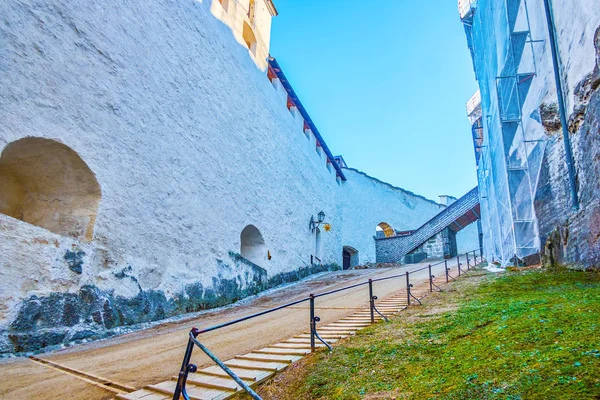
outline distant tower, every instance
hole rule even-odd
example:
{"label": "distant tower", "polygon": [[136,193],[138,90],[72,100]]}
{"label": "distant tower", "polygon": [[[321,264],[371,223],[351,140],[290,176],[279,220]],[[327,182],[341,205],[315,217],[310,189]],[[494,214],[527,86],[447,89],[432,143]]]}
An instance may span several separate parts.
{"label": "distant tower", "polygon": [[271,18],[278,15],[278,13],[272,0],[212,0],[211,11],[213,15],[229,27],[232,31],[237,41],[247,47],[252,58],[260,69],[266,70],[268,65],[266,60],[269,54],[271,27]]}

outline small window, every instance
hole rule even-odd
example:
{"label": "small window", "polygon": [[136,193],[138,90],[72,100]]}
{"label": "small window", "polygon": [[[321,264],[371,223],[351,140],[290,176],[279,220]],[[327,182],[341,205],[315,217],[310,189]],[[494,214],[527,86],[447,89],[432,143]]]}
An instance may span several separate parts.
{"label": "small window", "polygon": [[252,27],[254,27],[256,26],[255,17],[255,0],[250,0],[249,4],[248,13],[247,12],[248,19]]}
{"label": "small window", "polygon": [[254,29],[250,27],[247,22],[244,22],[243,27],[242,35],[245,42],[248,48],[253,55],[256,55],[257,47],[257,40],[253,30]]}
{"label": "small window", "polygon": [[311,130],[306,121],[304,121],[304,124],[303,131],[306,137],[310,140],[310,134]]}

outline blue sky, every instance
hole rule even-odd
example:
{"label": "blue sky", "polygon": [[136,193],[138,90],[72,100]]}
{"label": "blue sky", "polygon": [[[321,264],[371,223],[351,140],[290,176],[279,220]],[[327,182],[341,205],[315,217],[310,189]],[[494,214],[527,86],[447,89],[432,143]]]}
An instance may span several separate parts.
{"label": "blue sky", "polygon": [[461,196],[476,185],[475,163],[469,125],[465,111],[465,103],[477,88],[462,26],[459,19],[456,0],[384,0],[380,1],[338,0],[274,0],[280,14],[272,20],[271,55],[275,56],[334,155],[342,154],[350,167],[356,168],[380,179],[435,200],[440,193]]}

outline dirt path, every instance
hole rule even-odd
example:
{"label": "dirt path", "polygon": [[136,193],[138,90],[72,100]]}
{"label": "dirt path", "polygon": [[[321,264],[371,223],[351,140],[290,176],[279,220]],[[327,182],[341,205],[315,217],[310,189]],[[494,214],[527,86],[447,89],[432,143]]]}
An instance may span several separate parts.
{"label": "dirt path", "polygon": [[[332,272],[265,294],[245,304],[205,314],[190,320],[162,324],[145,330],[101,341],[76,346],[57,352],[39,355],[41,359],[48,360],[55,364],[126,386],[137,388],[164,380],[177,373],[184,352],[188,332],[192,326],[206,327],[222,323],[305,297],[311,293],[321,293],[368,280],[389,276],[420,268],[428,264],[415,264],[408,267]],[[43,399],[54,398],[109,399],[114,397],[115,392],[94,384],[81,377],[22,358],[0,363],[0,398],[12,398]],[[204,334],[200,338],[205,345],[221,358],[230,358],[277,342],[308,330],[308,303],[298,305],[228,327]],[[368,304],[368,289],[366,285],[316,299],[316,313],[321,319],[320,325],[332,322]],[[374,294],[382,299],[405,287],[405,278],[399,278],[374,283]],[[416,283],[428,280],[427,270],[411,275],[411,282]],[[199,367],[210,365],[209,359],[196,353],[194,361]],[[434,269],[434,275],[443,276],[443,265]]]}

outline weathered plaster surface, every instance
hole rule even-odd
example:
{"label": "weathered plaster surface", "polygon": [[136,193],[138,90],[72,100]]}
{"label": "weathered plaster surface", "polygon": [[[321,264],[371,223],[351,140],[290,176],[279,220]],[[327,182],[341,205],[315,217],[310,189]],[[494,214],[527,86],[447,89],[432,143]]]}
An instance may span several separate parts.
{"label": "weathered plaster surface", "polygon": [[[482,211],[486,235],[486,251],[489,258],[496,256],[505,264],[511,263],[514,253],[533,262],[538,262],[538,252],[554,252],[551,258],[555,261],[584,266],[598,265],[596,242],[593,238],[594,214],[596,208],[598,128],[595,124],[597,109],[594,103],[594,83],[598,74],[598,41],[597,30],[600,25],[600,16],[597,0],[551,0],[558,44],[559,62],[577,174],[578,193],[581,200],[581,208],[576,213],[571,207],[564,146],[558,109],[557,94],[544,0],[512,1],[486,1],[480,0],[476,7],[475,62],[481,91],[484,120],[484,162],[480,163],[479,177],[490,201],[489,209],[484,204]],[[518,73],[531,77],[522,82],[518,115],[507,116],[508,120],[517,117],[522,130],[512,134],[510,125],[502,127],[500,119],[501,103],[510,108],[510,96],[498,90],[498,77],[511,73],[511,58],[506,53],[509,46],[506,5],[521,7],[512,14],[517,16],[513,32],[529,32],[532,43],[528,43],[519,54]]]}
{"label": "weathered plaster surface", "polygon": [[[109,334],[114,327],[159,319],[175,314],[223,305],[263,289],[342,265],[342,246],[357,248],[360,262],[374,261],[374,227],[384,220],[397,229],[414,229],[439,211],[439,204],[348,169],[348,182],[339,182],[323,155],[316,151],[313,134],[303,132],[299,119],[285,107],[285,99],[256,66],[225,25],[211,15],[209,2],[160,0],[149,2],[58,0],[25,0],[18,2],[0,2],[0,151],[16,140],[30,136],[56,140],[74,151],[96,176],[102,194],[89,244],[0,213],[0,353],[29,350]],[[240,232],[249,224],[261,231],[267,253],[258,266],[240,257]],[[315,234],[309,230],[309,218],[322,210],[332,230],[321,230],[321,265],[309,264],[316,247]]]}
{"label": "weathered plaster surface", "polygon": [[342,196],[340,200],[343,219],[342,239],[343,245],[352,247],[358,250],[361,263],[370,263],[375,262],[375,243],[373,239],[377,225],[383,222],[388,223],[395,231],[402,231],[416,229],[442,210],[443,206],[433,201],[403,189],[395,187],[354,169],[347,168],[343,170],[348,180],[344,182]]}
{"label": "weathered plaster surface", "polygon": [[597,2],[585,0],[553,2],[564,83],[565,98],[568,114],[568,128],[571,139],[577,177],[577,191],[580,203],[579,211],[573,210],[569,190],[563,137],[556,104],[556,94],[553,84],[544,99],[543,114],[547,136],[547,142],[534,204],[539,222],[543,259],[548,264],[566,264],[583,267],[600,267],[600,202],[598,196],[600,188],[600,172],[598,163],[600,153],[600,13],[590,11],[598,9]]}
{"label": "weathered plaster surface", "polygon": [[459,254],[463,254],[469,251],[479,250],[479,232],[477,227],[477,223],[472,223],[460,231],[456,234],[457,250]]}
{"label": "weathered plaster surface", "polygon": [[575,211],[571,208],[570,194],[567,181],[563,177],[567,175],[564,147],[560,131],[549,131],[548,143],[536,196],[536,209],[540,222],[540,230],[544,244],[543,255],[547,264],[567,264],[586,267],[600,267],[600,200],[597,195],[600,191],[600,167],[598,163],[600,156],[600,26],[595,35],[597,43],[596,54],[598,61],[593,71],[585,77],[575,89],[574,110],[570,115],[569,126],[577,174],[577,191],[581,205],[579,210]]}

